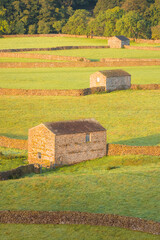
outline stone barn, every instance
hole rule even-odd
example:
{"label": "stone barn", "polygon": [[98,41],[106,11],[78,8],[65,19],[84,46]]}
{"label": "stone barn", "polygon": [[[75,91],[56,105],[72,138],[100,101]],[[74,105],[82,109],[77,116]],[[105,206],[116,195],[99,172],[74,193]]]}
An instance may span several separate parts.
{"label": "stone barn", "polygon": [[111,38],[109,38],[108,43],[109,47],[112,48],[122,48],[126,45],[130,45],[130,41],[127,37],[123,36],[115,36]]}
{"label": "stone barn", "polygon": [[82,120],[69,121],[59,122],[51,122],[43,123],[30,129],[29,128],[28,145],[28,159],[29,163],[37,163],[41,165],[46,167],[66,165],[77,163],[82,161],[89,160],[102,157],[106,155],[106,129],[99,124],[96,120],[92,119],[84,119]]}
{"label": "stone barn", "polygon": [[128,72],[121,70],[103,70],[105,71],[100,71],[92,74],[90,77],[90,88],[95,87],[105,87],[105,90],[109,92],[117,90],[122,90],[129,89],[131,86],[131,76]]}

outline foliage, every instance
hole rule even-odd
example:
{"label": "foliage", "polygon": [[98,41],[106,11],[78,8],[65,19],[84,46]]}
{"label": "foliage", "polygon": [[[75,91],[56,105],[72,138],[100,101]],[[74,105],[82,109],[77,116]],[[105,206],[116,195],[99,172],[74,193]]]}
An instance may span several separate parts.
{"label": "foliage", "polygon": [[74,14],[69,19],[65,26],[62,28],[62,32],[64,33],[71,34],[82,35],[86,34],[87,36],[88,32],[88,27],[87,27],[90,17],[90,13],[86,10],[76,10]]}
{"label": "foliage", "polygon": [[116,28],[117,34],[124,35],[127,37],[136,38],[146,38],[150,37],[150,32],[148,26],[147,21],[143,19],[142,15],[134,11],[131,11],[124,15],[123,16],[123,17],[117,21],[116,26]]}
{"label": "foliage", "polygon": [[122,6],[125,11],[134,11],[142,13],[145,11],[148,5],[147,0],[125,0],[125,1]]}
{"label": "foliage", "polygon": [[151,26],[155,26],[159,24],[160,22],[160,3],[158,6],[155,2],[155,4],[153,4],[148,8],[146,10],[144,14],[144,19],[146,19],[149,23]]}
{"label": "foliage", "polygon": [[152,39],[160,39],[160,25],[158,25],[153,27],[152,28]]}
{"label": "foliage", "polygon": [[35,34],[37,32],[37,28],[36,24],[31,25],[29,27],[28,34]]}
{"label": "foliage", "polygon": [[7,20],[5,20],[6,9],[2,7],[0,7],[0,35],[5,34],[11,33],[10,32],[10,30],[9,25]]}
{"label": "foliage", "polygon": [[98,0],[98,1],[94,9],[94,15],[96,15],[100,13],[101,11],[103,12],[107,10],[107,9],[111,9],[117,6],[120,6],[122,1],[123,0]]}

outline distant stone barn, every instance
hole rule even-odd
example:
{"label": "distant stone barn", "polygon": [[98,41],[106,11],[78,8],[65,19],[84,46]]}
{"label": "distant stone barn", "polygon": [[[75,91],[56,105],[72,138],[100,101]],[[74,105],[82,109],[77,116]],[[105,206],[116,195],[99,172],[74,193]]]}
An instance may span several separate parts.
{"label": "distant stone barn", "polygon": [[118,69],[120,70],[106,70],[93,73],[90,77],[90,88],[95,87],[105,87],[105,90],[109,92],[117,90],[122,90],[129,89],[131,86],[131,76],[128,72]]}
{"label": "distant stone barn", "polygon": [[130,45],[130,41],[127,37],[123,36],[116,36],[109,38],[108,43],[108,44],[110,47],[111,48],[122,48],[126,45]]}
{"label": "distant stone barn", "polygon": [[58,122],[53,122],[43,123],[33,128],[29,129],[28,144],[28,159],[29,163],[37,163],[47,167],[65,165],[77,163],[82,161],[89,160],[102,157],[106,154],[106,129],[99,124],[96,120],[92,119],[85,119],[81,120],[70,121]]}

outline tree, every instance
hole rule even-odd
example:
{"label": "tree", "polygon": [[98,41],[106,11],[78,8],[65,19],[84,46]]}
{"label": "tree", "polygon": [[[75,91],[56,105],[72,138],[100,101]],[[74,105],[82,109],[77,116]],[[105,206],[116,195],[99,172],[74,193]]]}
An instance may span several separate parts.
{"label": "tree", "polygon": [[151,4],[150,8],[147,9],[144,14],[144,18],[148,21],[149,21],[151,26],[155,26],[159,24],[160,22],[160,5],[157,5],[157,3],[153,4]]}
{"label": "tree", "polygon": [[155,26],[151,28],[152,34],[152,39],[160,39],[160,25],[156,25],[158,26]]}
{"label": "tree", "polygon": [[121,6],[121,2],[123,2],[123,0],[98,0],[98,1],[94,9],[94,14],[95,16],[99,14],[100,11],[104,12],[105,11],[108,9],[111,9],[117,6]]}
{"label": "tree", "polygon": [[51,27],[49,23],[45,22],[42,20],[41,19],[38,23],[38,31],[37,29],[38,34],[49,34],[51,31]]}
{"label": "tree", "polygon": [[87,36],[88,32],[88,26],[87,26],[90,19],[90,13],[86,10],[76,10],[74,14],[70,17],[68,21],[62,29],[63,34],[64,33],[71,34],[81,35],[86,34]]}
{"label": "tree", "polygon": [[37,32],[37,28],[36,24],[31,25],[29,27],[28,34],[35,34]]}
{"label": "tree", "polygon": [[122,6],[122,7],[124,10],[129,12],[130,11],[136,11],[140,13],[143,13],[149,5],[147,1],[145,0],[125,0],[125,1]]}
{"label": "tree", "polygon": [[0,9],[0,32],[1,36],[3,34],[8,34],[10,31],[9,25],[7,21],[5,19],[6,8],[5,10],[2,6]]}
{"label": "tree", "polygon": [[124,35],[127,37],[136,38],[149,38],[150,36],[150,27],[148,27],[148,24],[146,20],[144,20],[142,15],[134,11],[130,11],[130,12],[124,15],[123,16],[122,18],[117,21],[116,26],[116,30],[117,34]]}

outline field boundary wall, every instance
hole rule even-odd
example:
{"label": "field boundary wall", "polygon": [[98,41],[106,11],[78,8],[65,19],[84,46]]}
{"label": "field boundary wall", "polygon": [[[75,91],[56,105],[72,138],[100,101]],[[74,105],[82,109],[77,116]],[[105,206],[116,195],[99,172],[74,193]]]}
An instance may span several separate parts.
{"label": "field boundary wall", "polygon": [[[84,96],[93,94],[98,93],[104,93],[105,91],[105,87],[92,87],[94,88],[78,89],[67,89],[62,90],[54,89],[50,90],[44,89],[16,89],[0,88],[0,96],[8,95],[11,96],[52,96]],[[135,90],[160,90],[160,84],[132,84],[130,89]]]}
{"label": "field boundary wall", "polygon": [[5,52],[3,53],[7,52],[5,53],[10,52],[20,52],[35,51],[50,51],[65,50],[81,49],[94,49],[109,48],[109,46],[107,45],[105,46],[64,46],[49,48],[30,48],[14,49],[0,49],[0,53]]}
{"label": "field boundary wall", "polygon": [[131,46],[125,45],[124,48],[127,49],[140,50],[150,50],[154,51],[152,50],[156,51],[160,51],[160,47],[155,47],[145,46],[147,47],[143,46],[145,47],[141,46]]}
{"label": "field boundary wall", "polygon": [[[160,156],[160,146],[134,146],[115,144],[107,144],[107,156],[124,155],[147,155],[156,156]],[[0,136],[0,145],[1,147],[14,148],[27,150],[28,148],[28,140],[14,139],[3,136]]]}
{"label": "field boundary wall", "polygon": [[104,62],[86,62],[82,61],[70,62],[37,62],[39,63],[33,62],[0,62],[0,68],[61,68],[84,67],[116,67],[135,66],[149,66],[160,65],[160,61],[157,61],[157,59],[155,59],[152,61],[145,60],[141,61],[131,61],[133,60],[127,61],[119,61],[115,60]]}
{"label": "field boundary wall", "polygon": [[0,51],[0,58],[4,58],[2,57],[9,58],[21,58],[38,59],[52,60],[56,60],[73,61],[79,61],[90,62],[90,60],[83,57],[77,57],[67,56],[51,55],[44,54],[30,53],[12,53],[8,52],[2,53]]}
{"label": "field boundary wall", "polygon": [[31,96],[84,96],[96,93],[105,92],[105,87],[92,87],[94,88],[76,89],[61,90],[55,89],[51,90],[35,89],[12,89],[0,88],[0,95],[11,95],[16,96],[14,95]]}
{"label": "field boundary wall", "polygon": [[8,171],[0,172],[0,181],[12,179],[16,179],[21,177],[27,174],[34,173],[40,173],[40,167],[37,165],[31,164],[27,164],[29,165],[19,166],[19,167]]}
{"label": "field boundary wall", "polygon": [[0,223],[7,224],[63,224],[68,224],[66,225],[74,224],[78,225],[77,224],[97,226],[105,226],[118,227],[127,229],[131,230],[144,232],[156,235],[160,235],[160,223],[139,218],[133,217],[122,216],[111,214],[92,213],[82,212],[61,211],[57,212],[47,211],[0,211]]}

